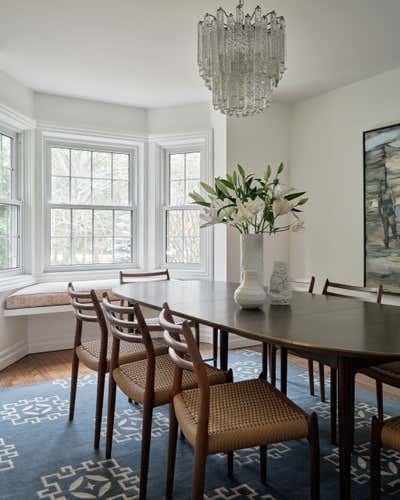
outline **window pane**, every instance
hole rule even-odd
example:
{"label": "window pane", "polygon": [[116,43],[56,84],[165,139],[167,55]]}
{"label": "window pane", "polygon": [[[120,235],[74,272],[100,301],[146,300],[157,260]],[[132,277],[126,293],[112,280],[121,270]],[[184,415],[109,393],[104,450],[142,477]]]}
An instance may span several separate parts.
{"label": "window pane", "polygon": [[113,203],[116,205],[128,205],[129,203],[129,185],[128,181],[124,181],[116,180],[118,181],[113,181]]}
{"label": "window pane", "polygon": [[93,179],[93,204],[106,205],[111,204],[112,200],[111,191],[111,180],[103,180]]}
{"label": "window pane", "polygon": [[69,169],[70,149],[52,148],[51,151],[51,171],[52,175],[63,176],[69,176],[70,174]]}
{"label": "window pane", "polygon": [[67,209],[51,209],[51,233],[52,237],[66,237],[70,238],[71,232],[71,210]]}
{"label": "window pane", "polygon": [[198,152],[194,152],[196,153],[190,153],[186,154],[186,178],[189,179],[200,179],[201,156],[202,155]]}
{"label": "window pane", "polygon": [[92,264],[92,257],[93,253],[92,248],[92,238],[75,237],[72,241],[72,264],[79,265],[88,264]]}
{"label": "window pane", "polygon": [[51,242],[51,265],[71,265],[71,242],[70,238],[52,237]]}
{"label": "window pane", "polygon": [[101,152],[93,152],[93,178],[106,179],[111,179],[111,153]]}
{"label": "window pane", "polygon": [[0,270],[11,269],[18,267],[17,261],[18,249],[17,251],[18,246],[18,242],[17,238],[7,237],[0,236]]}
{"label": "window pane", "polygon": [[0,135],[0,165],[2,168],[11,169],[12,167],[12,139],[9,137],[4,135]]}
{"label": "window pane", "polygon": [[129,180],[129,155],[123,154],[113,154],[113,178],[123,180]]}
{"label": "window pane", "polygon": [[51,198],[53,202],[58,203],[69,203],[70,199],[70,194],[69,192],[70,188],[69,177],[57,177],[53,176],[52,179]]}
{"label": "window pane", "polygon": [[76,177],[91,177],[91,152],[89,151],[75,150],[71,150],[71,176]]}
{"label": "window pane", "polygon": [[174,206],[178,206],[184,204],[185,195],[184,190],[184,181],[171,181],[170,186],[170,205]]}
{"label": "window pane", "polygon": [[131,262],[132,258],[132,244],[130,238],[116,238],[114,242],[114,261],[118,263],[126,263]]}
{"label": "window pane", "polygon": [[12,172],[10,169],[6,168],[0,168],[0,198],[7,199],[7,200],[11,199],[12,189]]}
{"label": "window pane", "polygon": [[93,210],[86,210],[74,209],[72,212],[72,234],[73,238],[78,237],[85,237],[87,238],[92,236],[92,218]]}
{"label": "window pane", "polygon": [[115,234],[115,237],[131,237],[131,211],[115,211],[115,226],[114,230]]}
{"label": "window pane", "polygon": [[12,235],[13,231],[12,224],[13,226],[12,208],[14,208],[8,205],[0,205],[0,236],[8,236]]}
{"label": "window pane", "polygon": [[98,238],[94,237],[94,263],[113,263],[113,238]]}
{"label": "window pane", "polygon": [[183,235],[183,211],[179,210],[169,210],[167,213],[167,236],[168,238],[180,236],[181,238]]}
{"label": "window pane", "polygon": [[113,211],[109,210],[94,210],[94,235],[97,237],[102,236],[106,236],[113,237]]}
{"label": "window pane", "polygon": [[184,178],[185,158],[185,154],[173,154],[171,155],[170,156],[170,179],[171,181],[176,180],[183,180]]}
{"label": "window pane", "polygon": [[18,235],[18,214],[19,212],[18,207],[5,205],[0,205],[0,270],[9,269],[18,267],[18,242],[19,244]]}
{"label": "window pane", "polygon": [[167,240],[167,263],[183,263],[184,259],[183,244],[183,240],[180,236],[180,238],[171,238]]}
{"label": "window pane", "polygon": [[184,233],[185,237],[189,237],[200,238],[200,210],[186,210],[183,215],[184,219]]}
{"label": "window pane", "polygon": [[200,189],[199,181],[193,180],[187,180],[186,183],[185,202],[187,204],[191,204],[193,201],[188,194],[196,190],[198,193]]}
{"label": "window pane", "polygon": [[200,238],[189,238],[185,237],[184,244],[184,263],[190,264],[196,264],[200,262]]}
{"label": "window pane", "polygon": [[76,178],[72,177],[71,180],[71,203],[78,204],[91,204],[91,179],[83,178]]}

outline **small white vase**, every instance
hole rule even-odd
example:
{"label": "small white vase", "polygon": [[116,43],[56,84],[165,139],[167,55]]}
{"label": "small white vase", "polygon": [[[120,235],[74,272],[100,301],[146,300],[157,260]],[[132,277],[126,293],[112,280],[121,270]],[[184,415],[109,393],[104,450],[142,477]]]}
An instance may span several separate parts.
{"label": "small white vase", "polygon": [[289,305],[292,297],[292,294],[289,283],[288,267],[286,263],[281,261],[275,261],[274,264],[270,282],[270,288],[269,292],[270,296],[270,303],[273,305]]}
{"label": "small white vase", "polygon": [[264,289],[259,283],[257,273],[258,272],[254,271],[247,270],[243,272],[243,278],[241,283],[239,287],[235,290],[234,297],[235,302],[240,305],[244,309],[256,309],[260,307],[265,304],[266,298],[266,294]]}
{"label": "small white vase", "polygon": [[243,234],[241,237],[241,284],[235,292],[234,297],[237,304],[246,309],[254,309],[259,307],[264,304],[266,297],[264,286],[263,246],[263,234]]}

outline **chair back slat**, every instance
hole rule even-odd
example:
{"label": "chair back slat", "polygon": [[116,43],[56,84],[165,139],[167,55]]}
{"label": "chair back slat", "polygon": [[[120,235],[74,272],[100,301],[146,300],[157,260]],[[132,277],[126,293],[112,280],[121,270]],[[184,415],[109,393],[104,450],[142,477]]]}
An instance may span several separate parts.
{"label": "chair back slat", "polygon": [[[322,294],[326,295],[343,298],[347,298],[365,301],[370,302],[374,302],[379,304],[382,302],[383,290],[382,284],[377,288],[370,287],[366,287],[351,285],[335,282],[330,281],[327,279],[324,286]],[[334,290],[346,290],[352,292],[358,292],[359,295],[351,294],[340,293]]]}
{"label": "chair back slat", "polygon": [[120,271],[120,284],[123,284],[140,281],[157,281],[170,280],[170,277],[168,269],[163,270],[150,272],[132,273]]}
{"label": "chair back slat", "polygon": [[313,293],[315,284],[315,276],[312,276],[311,279],[308,290],[309,293]]}

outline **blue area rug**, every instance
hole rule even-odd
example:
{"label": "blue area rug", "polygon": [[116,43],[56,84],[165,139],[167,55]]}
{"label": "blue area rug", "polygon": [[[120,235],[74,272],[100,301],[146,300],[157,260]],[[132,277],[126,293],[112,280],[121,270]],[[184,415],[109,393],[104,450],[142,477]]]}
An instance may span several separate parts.
{"label": "blue area rug", "polygon": [[[75,421],[68,424],[69,379],[1,390],[0,395],[0,498],[17,500],[38,499],[58,500],[65,499],[138,499],[141,429],[141,408],[130,405],[122,392],[118,395],[112,460],[105,460],[104,453],[105,419],[100,452],[96,453],[93,448],[93,435],[96,388],[96,374],[79,377]],[[210,500],[231,499],[308,499],[308,446],[306,440],[272,445],[268,449],[268,487],[259,483],[259,458],[257,448],[235,452],[234,479],[228,480],[226,473],[226,459],[224,455],[210,456],[207,461],[206,498]],[[321,498],[325,500],[338,499],[338,449],[330,445],[329,404],[320,403],[319,398],[309,396],[307,371],[289,365],[288,396],[308,411],[316,411],[319,417],[321,446]],[[375,413],[374,395],[360,390],[357,394],[356,419],[356,442],[352,471],[354,499],[368,498],[369,476],[369,429],[371,418]],[[168,407],[160,407],[154,411],[148,499],[161,499],[164,495],[168,433]],[[178,441],[174,499],[190,499],[193,451],[187,443]],[[258,377],[262,358],[258,352],[243,350],[230,352],[229,363],[233,369],[235,380]],[[398,492],[391,497],[400,498],[400,454],[390,450],[384,450],[382,464],[384,486],[398,487]],[[384,413],[391,415],[400,414],[400,406],[386,400]]]}

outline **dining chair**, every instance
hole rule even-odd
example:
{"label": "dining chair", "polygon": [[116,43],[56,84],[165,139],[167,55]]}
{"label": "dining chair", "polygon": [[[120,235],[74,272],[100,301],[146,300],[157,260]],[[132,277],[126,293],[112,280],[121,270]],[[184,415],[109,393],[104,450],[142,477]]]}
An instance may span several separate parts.
{"label": "dining chair", "polygon": [[[119,275],[120,279],[120,284],[130,283],[144,281],[164,281],[170,280],[169,269],[147,272],[135,273],[120,271]],[[214,367],[217,367],[218,357],[218,328],[213,328],[212,340],[213,352],[212,359]],[[159,324],[158,317],[146,318],[146,322],[151,332],[152,331],[161,331]],[[200,344],[200,324],[197,322],[190,322],[190,326],[194,328],[197,343]],[[125,302],[122,300],[120,305],[124,306]],[[205,360],[209,362],[209,359]]]}
{"label": "dining chair", "polygon": [[[172,395],[174,375],[174,364],[168,354],[155,356],[154,342],[151,336],[150,330],[138,304],[127,306],[113,305],[105,293],[103,300],[103,305],[113,338],[113,343],[110,372],[106,443],[106,458],[111,458],[116,396],[116,386],[126,395],[134,401],[143,404],[143,415],[141,449],[140,489],[139,498],[144,500],[146,496],[150,449],[153,408],[169,403]],[[121,342],[126,342],[132,345],[139,345],[145,348],[147,358],[132,363],[121,365],[119,355]],[[232,371],[225,372],[206,364],[205,375],[210,384],[220,384],[232,379]],[[191,372],[186,372],[183,377],[183,386],[187,389],[197,387],[197,381]],[[135,317],[135,321],[130,321],[131,317]]]}
{"label": "dining chair", "polygon": [[[103,312],[95,291],[85,292],[75,290],[72,283],[68,283],[68,292],[76,321],[74,344],[72,360],[69,419],[71,422],[74,418],[79,364],[81,362],[90,369],[97,372],[97,387],[94,448],[99,449],[104,393],[105,375],[109,370],[111,354],[111,341],[108,337],[108,328]],[[146,351],[143,345],[137,344],[132,344],[124,342],[121,346],[119,363],[124,364],[146,358]],[[99,334],[97,339],[86,341],[82,340],[83,323],[97,323],[99,327]],[[158,341],[154,348],[157,355],[167,353],[167,347]]]}
{"label": "dining chair", "polygon": [[[382,302],[383,290],[382,285],[376,288],[350,285],[336,282],[329,281],[327,278],[322,293],[322,295],[358,300],[366,302],[372,302],[380,304]],[[332,443],[336,442],[337,401],[337,371],[335,367],[330,367],[330,400],[331,422],[331,431]],[[352,406],[354,414],[355,382],[349,389],[352,394],[352,398],[353,402]],[[320,368],[322,366],[322,371],[324,371],[324,366],[320,362]]]}
{"label": "dining chair", "polygon": [[[371,433],[370,462],[370,500],[379,500],[381,497],[381,451],[382,447],[387,447],[400,453],[400,416],[390,418],[384,421],[375,416],[372,418]],[[393,492],[388,490],[382,493],[389,496]],[[398,490],[398,486],[394,486],[391,490]]]}
{"label": "dining chair", "polygon": [[[269,366],[271,384],[276,385],[276,358],[277,346],[272,344],[263,344],[263,370],[265,374],[267,370],[267,366]],[[309,379],[310,395],[315,396],[314,371],[313,360],[306,358],[308,361],[308,375]],[[324,373],[321,369],[321,363],[320,365],[320,385],[321,391],[320,395],[322,401],[325,401],[324,382]],[[308,293],[312,294],[314,291],[315,282],[315,278],[316,277],[312,276],[308,289]],[[301,355],[295,352],[289,351],[291,355],[304,358],[307,354]]]}
{"label": "dining chair", "polygon": [[[310,499],[315,500],[320,498],[319,469],[320,465],[318,423],[316,414],[307,415],[304,411],[263,378],[238,382],[232,382],[211,386],[207,374],[207,367],[202,359],[196,342],[187,323],[175,325],[168,306],[165,302],[160,317],[160,323],[164,330],[164,338],[169,347],[169,355],[175,364],[175,372],[173,390],[170,406],[170,423],[166,498],[172,498],[176,455],[178,425],[194,450],[194,458],[192,488],[192,500],[202,500],[204,494],[206,461],[207,455],[224,452],[229,452],[228,475],[233,476],[233,450],[260,446],[260,474],[262,483],[266,484],[267,466],[267,445],[289,440],[308,439],[310,459]],[[183,385],[185,375],[188,371],[193,372],[198,384],[197,388],[189,390]]]}

